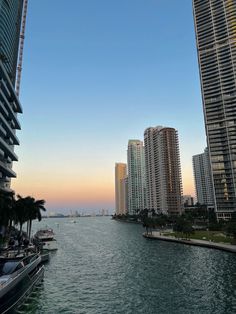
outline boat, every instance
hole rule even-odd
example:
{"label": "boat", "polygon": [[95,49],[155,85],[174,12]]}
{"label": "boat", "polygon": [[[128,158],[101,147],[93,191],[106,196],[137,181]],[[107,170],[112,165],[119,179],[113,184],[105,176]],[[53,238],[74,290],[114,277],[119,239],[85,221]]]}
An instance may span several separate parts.
{"label": "boat", "polygon": [[40,253],[41,258],[41,262],[42,264],[47,263],[49,262],[50,258],[50,254],[48,250],[42,250]]}
{"label": "boat", "polygon": [[34,237],[35,237],[40,240],[43,241],[49,241],[54,239],[54,235],[55,235],[52,228],[44,228],[46,229],[41,229],[37,231]]}
{"label": "boat", "polygon": [[34,236],[34,241],[33,241],[36,246],[40,247],[41,250],[54,251],[58,249],[56,240],[54,237],[55,233],[54,235],[53,229],[49,228],[50,229],[42,229],[38,230]]}
{"label": "boat", "polygon": [[3,314],[7,313],[11,313],[15,310],[22,304],[25,299],[32,291],[34,287],[42,281],[44,273],[44,266],[41,265],[41,258],[39,254],[31,254],[23,257],[15,258],[1,258],[0,261],[0,313]]}

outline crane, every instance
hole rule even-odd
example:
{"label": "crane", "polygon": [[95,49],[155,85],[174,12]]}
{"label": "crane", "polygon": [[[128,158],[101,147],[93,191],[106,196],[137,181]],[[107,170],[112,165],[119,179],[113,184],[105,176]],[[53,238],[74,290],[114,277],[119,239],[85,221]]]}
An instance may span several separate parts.
{"label": "crane", "polygon": [[20,31],[19,47],[19,51],[17,67],[16,83],[15,87],[17,96],[19,97],[20,89],[21,78],[22,70],[23,57],[24,43],[25,35],[26,21],[28,4],[28,0],[24,0],[23,2],[22,19]]}

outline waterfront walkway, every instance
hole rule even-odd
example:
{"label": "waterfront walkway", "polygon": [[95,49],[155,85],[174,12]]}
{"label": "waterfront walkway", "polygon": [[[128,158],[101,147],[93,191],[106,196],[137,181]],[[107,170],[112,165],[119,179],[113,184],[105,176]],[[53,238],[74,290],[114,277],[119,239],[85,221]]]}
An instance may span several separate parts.
{"label": "waterfront walkway", "polygon": [[157,231],[152,231],[152,233],[143,233],[143,235],[144,237],[149,239],[166,241],[180,243],[189,245],[205,247],[215,249],[221,250],[229,252],[236,253],[236,245],[232,245],[223,243],[217,243],[209,241],[203,240],[189,239],[177,238],[173,236],[166,236]]}

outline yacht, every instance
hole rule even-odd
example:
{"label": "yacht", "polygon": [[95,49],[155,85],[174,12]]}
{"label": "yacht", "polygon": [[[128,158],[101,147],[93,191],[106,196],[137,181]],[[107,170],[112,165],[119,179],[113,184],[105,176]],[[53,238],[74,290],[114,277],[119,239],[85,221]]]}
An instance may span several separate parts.
{"label": "yacht", "polygon": [[49,228],[50,229],[42,229],[38,230],[34,236],[34,244],[40,247],[41,249],[42,250],[53,251],[58,249],[56,239],[54,238],[55,234],[54,235],[53,229]]}
{"label": "yacht", "polygon": [[16,308],[22,304],[24,300],[30,293],[33,289],[35,285],[42,281],[44,273],[44,266],[41,265],[41,259],[40,255],[36,254],[31,254],[25,257],[13,258],[1,258],[0,261],[0,313],[3,314],[8,313],[12,313]]}

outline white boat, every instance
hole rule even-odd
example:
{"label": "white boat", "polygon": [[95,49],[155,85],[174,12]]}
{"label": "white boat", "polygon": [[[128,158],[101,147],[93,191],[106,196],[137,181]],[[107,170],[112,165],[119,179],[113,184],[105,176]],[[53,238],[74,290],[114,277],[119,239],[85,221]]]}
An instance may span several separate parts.
{"label": "white boat", "polygon": [[35,237],[40,240],[43,241],[53,240],[54,239],[54,235],[55,235],[53,231],[53,229],[49,228],[44,228],[46,229],[41,229],[37,231],[34,237]]}
{"label": "white boat", "polygon": [[34,243],[39,246],[43,250],[54,251],[58,249],[56,240],[54,237],[55,233],[54,235],[53,229],[49,228],[50,229],[42,229],[38,230],[34,236]]}

